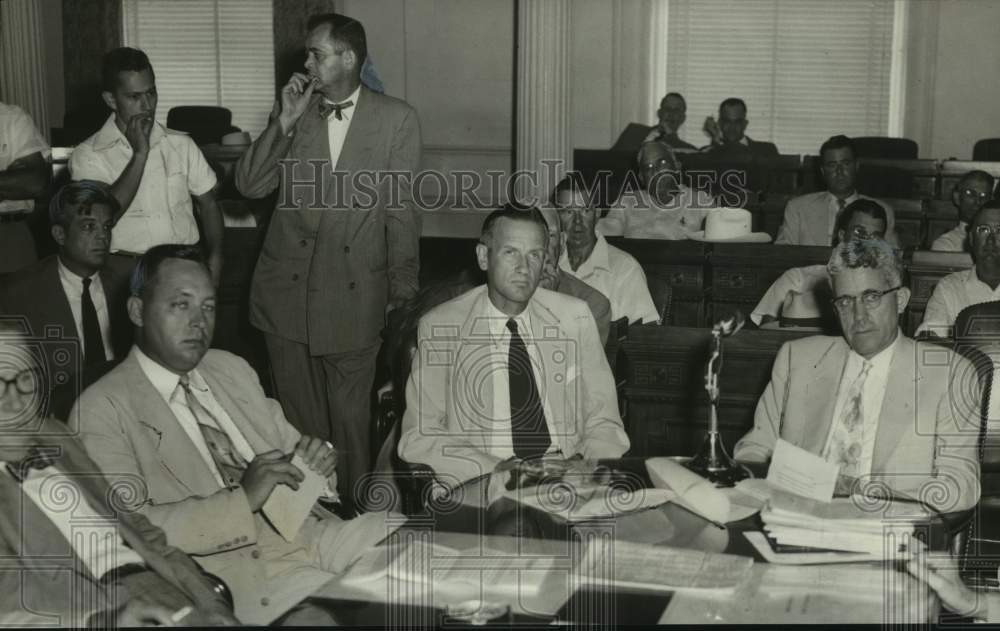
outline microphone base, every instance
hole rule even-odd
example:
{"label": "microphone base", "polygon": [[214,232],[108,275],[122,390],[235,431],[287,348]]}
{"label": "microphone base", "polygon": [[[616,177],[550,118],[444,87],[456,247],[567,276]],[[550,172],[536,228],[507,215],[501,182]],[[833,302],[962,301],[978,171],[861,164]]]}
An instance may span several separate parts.
{"label": "microphone base", "polygon": [[709,480],[717,487],[731,487],[741,480],[752,477],[750,471],[733,460],[728,454],[722,441],[721,435],[717,432],[709,432],[700,450],[685,466],[690,470]]}

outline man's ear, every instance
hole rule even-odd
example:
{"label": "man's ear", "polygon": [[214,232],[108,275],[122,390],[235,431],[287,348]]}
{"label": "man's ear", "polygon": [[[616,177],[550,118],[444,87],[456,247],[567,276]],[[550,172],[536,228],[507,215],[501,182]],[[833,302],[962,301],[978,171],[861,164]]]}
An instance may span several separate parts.
{"label": "man's ear", "polygon": [[476,247],[477,262],[480,270],[487,271],[488,265],[488,248],[485,244],[479,243]]}
{"label": "man's ear", "polygon": [[112,93],[107,91],[103,91],[101,95],[104,102],[112,111],[117,112],[117,105],[115,101],[114,97]]}
{"label": "man's ear", "polygon": [[51,227],[50,231],[51,235],[56,243],[61,247],[65,245],[66,237],[67,237],[65,228],[61,225],[56,224]]}
{"label": "man's ear", "polygon": [[910,289],[904,286],[897,291],[897,309],[899,314],[902,314],[908,305],[911,295]]}
{"label": "man's ear", "polygon": [[343,54],[344,65],[350,70],[355,70],[359,68],[358,62],[358,58],[354,51],[348,48]]}
{"label": "man's ear", "polygon": [[129,318],[133,325],[139,327],[143,327],[143,318],[142,314],[143,302],[141,298],[134,296],[130,296],[127,301],[127,310]]}

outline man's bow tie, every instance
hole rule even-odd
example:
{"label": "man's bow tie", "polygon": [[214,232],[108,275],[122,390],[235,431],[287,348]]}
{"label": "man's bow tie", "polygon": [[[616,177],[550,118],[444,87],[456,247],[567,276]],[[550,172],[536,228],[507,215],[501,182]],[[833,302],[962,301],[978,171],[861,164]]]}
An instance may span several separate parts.
{"label": "man's bow tie", "polygon": [[321,100],[319,103],[319,115],[324,119],[328,118],[331,113],[335,116],[337,120],[343,120],[342,111],[353,106],[353,101],[347,101],[340,103],[331,103]]}
{"label": "man's bow tie", "polygon": [[20,461],[7,463],[7,468],[9,472],[19,483],[25,479],[32,469],[42,470],[49,467],[57,461],[60,454],[58,450],[54,451],[50,450],[43,451],[37,447],[32,447],[24,458]]}

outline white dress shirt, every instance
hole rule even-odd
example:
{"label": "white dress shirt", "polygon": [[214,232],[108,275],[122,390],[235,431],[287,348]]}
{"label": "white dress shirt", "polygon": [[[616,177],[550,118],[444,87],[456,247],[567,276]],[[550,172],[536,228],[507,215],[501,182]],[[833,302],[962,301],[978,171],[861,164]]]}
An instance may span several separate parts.
{"label": "white dress shirt", "polygon": [[[511,317],[502,312],[487,298],[482,316],[488,321],[492,350],[489,357],[489,371],[492,376],[493,398],[493,418],[490,426],[493,430],[488,439],[488,453],[502,459],[514,457],[510,405],[510,385],[508,368],[511,333],[507,326],[507,322]],[[519,335],[523,340],[531,362],[534,381],[542,402],[545,419],[551,442],[547,453],[559,450],[559,445],[553,423],[552,412],[545,394],[544,379],[544,368],[537,346],[533,341],[530,317],[527,308],[522,313],[514,317]]]}
{"label": "white dress shirt", "polygon": [[[118,530],[118,525],[114,519],[100,513],[91,505],[86,496],[76,485],[72,476],[63,474],[54,465],[43,469],[30,469],[21,485],[23,492],[56,527],[71,545],[77,556],[95,578],[99,579],[110,570],[128,564],[145,564],[145,560],[125,544]],[[67,484],[76,489],[72,495],[79,501],[67,503]],[[5,463],[0,463],[0,471],[8,472]]]}
{"label": "white dress shirt", "polygon": [[960,252],[966,251],[965,245],[968,232],[968,224],[961,220],[956,227],[936,238],[932,244],[931,251]]}
{"label": "white dress shirt", "polygon": [[669,204],[665,206],[656,202],[646,190],[638,191],[637,195],[625,195],[612,207],[607,216],[597,221],[597,231],[606,236],[624,236],[628,238],[636,238],[680,240],[689,238],[690,234],[702,230],[705,218],[710,210],[716,207],[712,195],[682,185]]}
{"label": "white dress shirt", "polygon": [[[82,315],[83,278],[77,275],[66,267],[57,256],[59,276],[64,293],[67,298],[73,317],[77,333],[82,345],[85,345]],[[103,345],[106,357],[110,359],[115,358],[111,342],[111,333],[110,318],[105,294],[99,272],[91,276],[90,293],[95,309],[102,337]]]}
{"label": "white dress shirt", "polygon": [[582,263],[576,271],[572,269],[569,260],[567,249],[563,250],[558,266],[568,273],[585,282],[605,295],[611,303],[612,322],[626,316],[630,323],[658,323],[659,317],[648,287],[645,275],[639,263],[629,254],[607,243],[603,235],[598,232],[597,242],[588,259]]}
{"label": "white dress shirt", "polygon": [[[51,150],[29,115],[17,106],[0,102],[0,172],[7,170],[12,163],[35,153],[40,153],[48,161],[51,156]],[[9,213],[16,214],[32,210],[34,206],[34,199],[16,200],[0,200],[0,214]]]}
{"label": "white dress shirt", "polygon": [[[342,119],[338,119],[334,114],[330,114],[327,118],[328,134],[331,168],[336,169],[346,136],[349,130],[353,116],[357,109],[360,92],[360,86],[343,102],[352,101],[352,106],[341,110]],[[332,101],[327,100],[327,103],[332,103]]]}
{"label": "white dress shirt", "polygon": [[[141,351],[138,346],[134,346],[132,351],[145,375],[170,408],[180,425],[192,442],[215,477],[221,488],[226,486],[206,443],[199,424],[187,404],[184,392],[180,385],[180,377],[154,361]],[[188,373],[189,384],[196,399],[206,410],[210,412],[214,419],[200,419],[207,424],[217,423],[215,428],[225,433],[229,438],[237,452],[249,463],[254,459],[255,453],[241,432],[226,411],[217,401],[208,385],[195,368]]]}
{"label": "white dress shirt", "polygon": [[923,320],[916,332],[930,331],[941,337],[951,337],[953,327],[959,313],[967,306],[1000,300],[1000,285],[994,290],[977,277],[975,265],[971,268],[952,273],[944,277],[937,283],[927,304]]}
{"label": "white dress shirt", "polygon": [[[897,331],[896,337],[891,344],[869,360],[871,367],[863,386],[861,407],[863,416],[863,427],[862,450],[858,465],[859,475],[863,476],[871,473],[874,448],[882,405],[885,394],[892,360],[901,332]],[[838,388],[837,396],[826,444],[823,453],[826,454],[831,449],[836,427],[840,422],[851,386],[860,374],[866,360],[852,349],[848,355]]]}
{"label": "white dress shirt", "polygon": [[850,196],[846,197],[842,206],[835,195],[828,191],[826,192],[827,200],[828,214],[827,231],[830,237],[830,242],[832,242],[836,225],[837,218],[842,209],[860,198],[857,191],[853,192]]}
{"label": "white dress shirt", "polygon": [[[111,252],[123,251],[140,254],[154,246],[167,243],[195,244],[199,239],[192,198],[210,192],[217,183],[216,177],[201,151],[187,134],[168,129],[154,121],[150,136],[148,157],[135,197],[115,226],[112,235]],[[69,167],[73,180],[90,179],[112,184],[120,177],[134,154],[131,145],[117,126],[113,113],[99,131],[79,144],[70,156]]]}

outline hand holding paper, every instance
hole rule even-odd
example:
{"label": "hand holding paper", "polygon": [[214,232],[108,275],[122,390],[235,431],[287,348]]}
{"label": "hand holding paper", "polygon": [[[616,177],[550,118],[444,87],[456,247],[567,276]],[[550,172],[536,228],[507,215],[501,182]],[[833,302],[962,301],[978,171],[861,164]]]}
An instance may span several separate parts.
{"label": "hand holding paper", "polygon": [[281,536],[288,541],[294,540],[318,498],[327,493],[328,480],[308,466],[300,454],[295,453],[290,463],[301,471],[304,477],[297,490],[282,484],[276,486],[262,507],[262,511]]}

